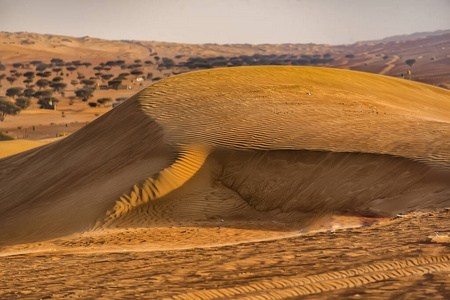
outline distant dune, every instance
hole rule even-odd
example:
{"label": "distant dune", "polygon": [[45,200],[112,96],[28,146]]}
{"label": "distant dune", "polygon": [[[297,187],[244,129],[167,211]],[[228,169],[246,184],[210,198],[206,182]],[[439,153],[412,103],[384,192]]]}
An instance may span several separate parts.
{"label": "distant dune", "polygon": [[401,211],[434,209],[450,205],[450,130],[450,91],[415,82],[359,72],[324,68],[271,66],[215,69],[188,73],[160,81],[138,93],[119,106],[65,139],[0,160],[0,242],[7,243],[40,240],[95,228],[142,227],[171,222],[187,223],[192,221],[222,218],[233,220],[281,220],[285,222],[304,222],[321,214],[346,210],[356,214],[392,215]]}

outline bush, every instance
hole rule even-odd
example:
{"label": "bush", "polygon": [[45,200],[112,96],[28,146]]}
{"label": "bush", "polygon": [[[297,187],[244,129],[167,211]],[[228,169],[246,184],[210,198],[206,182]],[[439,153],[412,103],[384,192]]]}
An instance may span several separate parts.
{"label": "bush", "polygon": [[91,107],[97,107],[97,103],[95,102],[90,102],[87,104]]}
{"label": "bush", "polygon": [[355,57],[353,54],[348,54],[344,56],[346,57],[344,58],[348,58],[351,59]]}

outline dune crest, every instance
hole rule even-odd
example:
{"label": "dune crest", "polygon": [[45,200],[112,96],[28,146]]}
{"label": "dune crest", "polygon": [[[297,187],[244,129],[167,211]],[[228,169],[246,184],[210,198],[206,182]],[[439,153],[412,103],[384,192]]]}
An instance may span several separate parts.
{"label": "dune crest", "polygon": [[343,210],[391,215],[404,210],[441,208],[450,204],[450,148],[446,141],[450,140],[450,91],[414,82],[353,71],[320,68],[272,66],[218,69],[188,73],[163,80],[143,90],[118,107],[64,140],[0,160],[0,241],[9,243],[50,238],[97,227],[150,226],[159,222],[181,222],[222,218],[234,219],[279,220],[286,222],[300,222],[319,214]]}

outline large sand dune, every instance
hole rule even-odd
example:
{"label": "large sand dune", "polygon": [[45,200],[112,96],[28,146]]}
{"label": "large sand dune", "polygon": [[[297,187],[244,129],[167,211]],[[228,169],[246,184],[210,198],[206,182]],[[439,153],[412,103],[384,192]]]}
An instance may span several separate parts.
{"label": "large sand dune", "polygon": [[134,226],[140,227],[169,222],[187,223],[191,221],[225,218],[229,220],[280,220],[287,222],[305,223],[327,213],[346,210],[358,214],[392,215],[400,211],[446,207],[450,204],[450,132],[450,91],[410,81],[345,70],[299,67],[243,67],[194,72],[163,80],[143,90],[115,109],[63,140],[0,160],[0,242],[5,243],[26,242],[51,238],[85,230]]}

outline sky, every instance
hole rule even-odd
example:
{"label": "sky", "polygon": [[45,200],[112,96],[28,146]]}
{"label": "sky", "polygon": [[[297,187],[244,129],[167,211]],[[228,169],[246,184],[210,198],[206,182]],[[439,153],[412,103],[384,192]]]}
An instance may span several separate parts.
{"label": "sky", "polygon": [[187,43],[217,43],[221,44],[238,43],[260,44],[267,43],[275,44],[286,43],[348,44],[359,41],[380,39],[390,36],[420,32],[450,29],[450,0],[258,0],[61,0],[0,0],[0,31],[15,32],[22,31],[79,37],[86,36],[118,40],[122,39]]}

